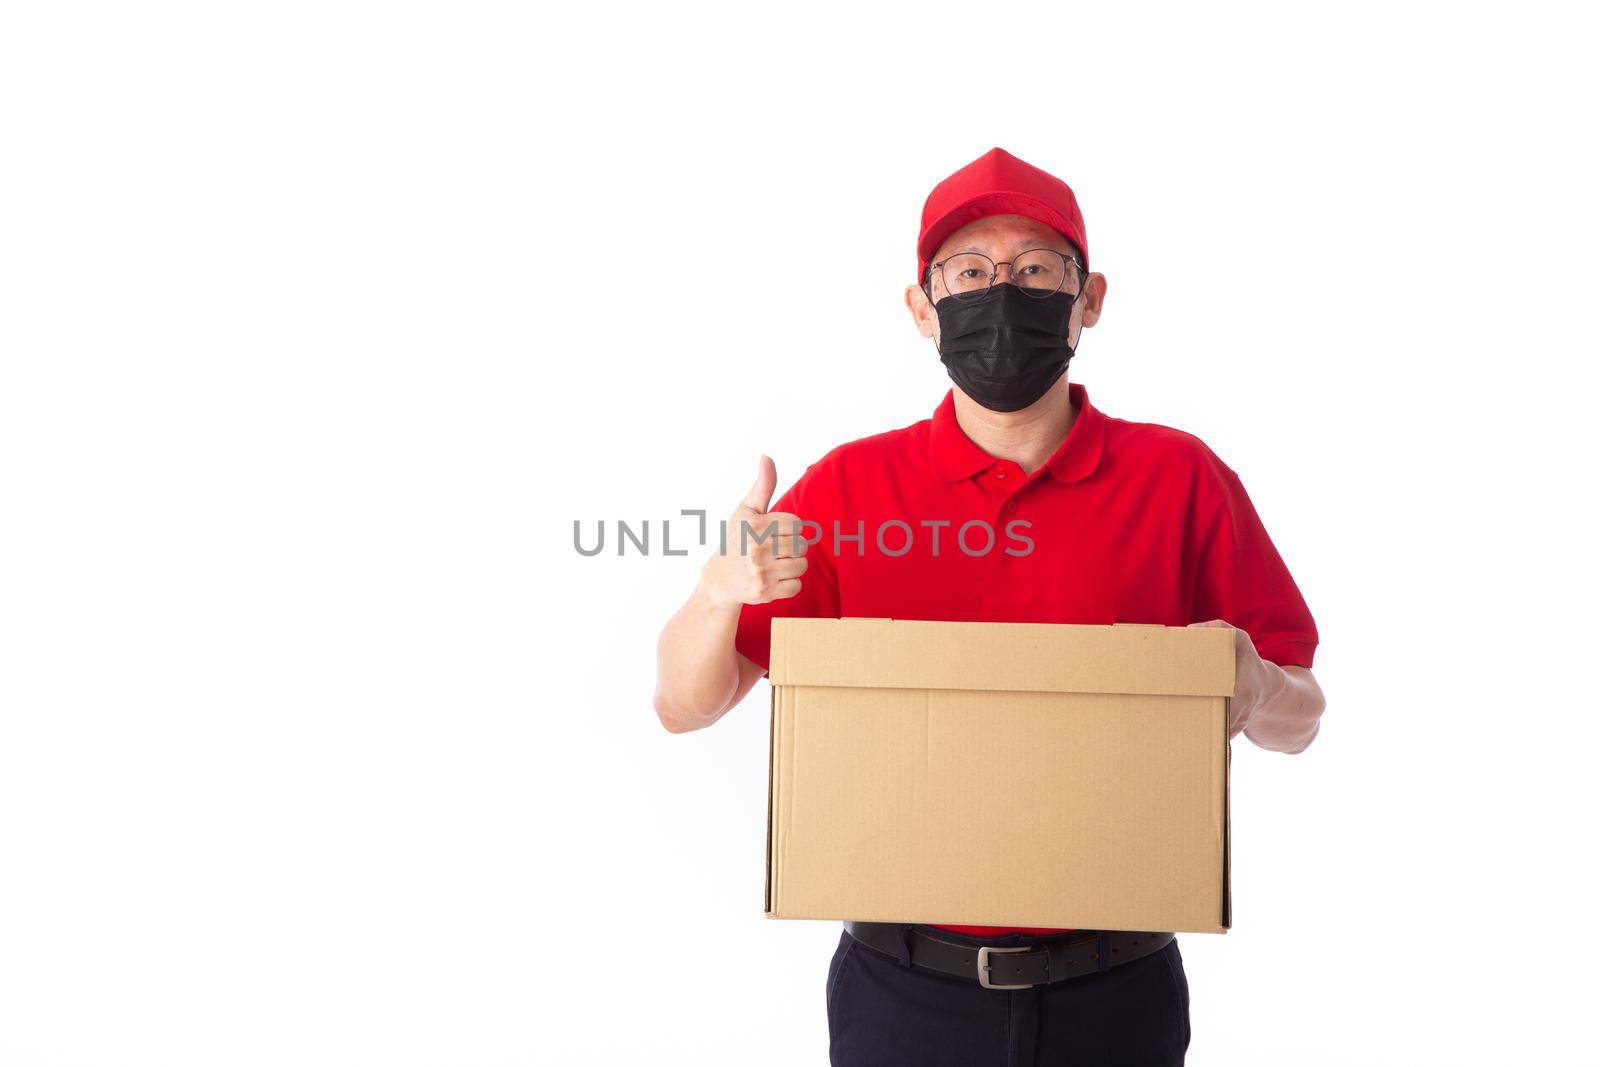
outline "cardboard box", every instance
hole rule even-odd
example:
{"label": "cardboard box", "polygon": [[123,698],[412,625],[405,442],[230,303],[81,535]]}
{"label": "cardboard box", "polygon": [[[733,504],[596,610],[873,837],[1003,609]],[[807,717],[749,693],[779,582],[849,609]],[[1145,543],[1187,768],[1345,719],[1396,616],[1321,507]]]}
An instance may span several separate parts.
{"label": "cardboard box", "polygon": [[1230,925],[1227,714],[1234,683],[1233,633],[1226,629],[783,618],[774,620],[766,907],[769,917],[1123,930],[1224,932]]}

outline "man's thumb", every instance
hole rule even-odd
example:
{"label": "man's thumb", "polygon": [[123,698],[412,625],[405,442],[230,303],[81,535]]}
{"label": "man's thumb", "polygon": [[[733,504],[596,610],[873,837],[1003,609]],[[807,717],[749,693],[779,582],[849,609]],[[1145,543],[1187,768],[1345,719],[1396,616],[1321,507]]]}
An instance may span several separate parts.
{"label": "man's thumb", "polygon": [[743,501],[741,506],[757,514],[765,514],[769,507],[776,485],[776,473],[774,460],[764,454],[760,458],[757,480]]}

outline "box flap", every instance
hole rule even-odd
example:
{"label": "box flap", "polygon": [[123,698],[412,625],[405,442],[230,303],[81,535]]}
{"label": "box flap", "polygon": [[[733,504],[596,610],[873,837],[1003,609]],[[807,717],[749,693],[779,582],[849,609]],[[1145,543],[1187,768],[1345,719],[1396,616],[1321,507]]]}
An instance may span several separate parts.
{"label": "box flap", "polygon": [[774,618],[770,679],[773,685],[1197,696],[1232,696],[1234,687],[1233,633],[1226,629],[1135,625],[1106,627],[1053,624],[852,619]]}

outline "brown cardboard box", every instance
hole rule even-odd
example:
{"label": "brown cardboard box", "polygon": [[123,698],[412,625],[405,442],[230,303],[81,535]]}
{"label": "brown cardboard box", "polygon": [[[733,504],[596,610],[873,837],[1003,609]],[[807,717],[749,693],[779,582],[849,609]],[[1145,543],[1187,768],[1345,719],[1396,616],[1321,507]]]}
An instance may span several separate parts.
{"label": "brown cardboard box", "polygon": [[1234,687],[1233,633],[1227,629],[784,618],[773,621],[772,700],[766,910],[770,917],[1122,930],[1223,932],[1230,925],[1227,706]]}

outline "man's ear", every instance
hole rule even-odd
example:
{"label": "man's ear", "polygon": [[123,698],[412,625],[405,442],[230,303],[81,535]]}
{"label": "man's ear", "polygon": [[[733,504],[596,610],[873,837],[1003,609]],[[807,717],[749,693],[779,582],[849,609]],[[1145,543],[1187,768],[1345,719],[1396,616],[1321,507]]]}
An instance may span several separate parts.
{"label": "man's ear", "polygon": [[1084,304],[1081,320],[1082,326],[1087,328],[1096,325],[1100,316],[1107,289],[1107,284],[1104,275],[1097,273],[1090,273],[1086,281],[1084,292]]}
{"label": "man's ear", "polygon": [[926,338],[934,338],[935,332],[936,313],[927,295],[919,285],[908,285],[905,291],[905,303],[913,318],[921,335]]}

